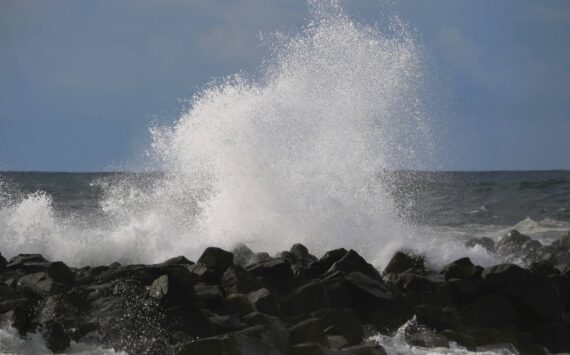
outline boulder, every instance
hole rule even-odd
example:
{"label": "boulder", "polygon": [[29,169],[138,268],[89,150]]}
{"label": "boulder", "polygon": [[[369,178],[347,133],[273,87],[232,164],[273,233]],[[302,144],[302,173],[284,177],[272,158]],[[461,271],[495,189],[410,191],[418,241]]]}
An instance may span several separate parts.
{"label": "boulder", "polygon": [[441,271],[441,274],[443,274],[445,280],[454,279],[463,279],[473,277],[481,273],[483,269],[474,265],[469,258],[465,257],[466,258],[461,258],[451,263],[444,266]]}
{"label": "boulder", "polygon": [[320,259],[311,263],[305,270],[305,274],[309,277],[313,278],[317,278],[331,268],[334,263],[338,261],[347,254],[347,250],[343,248],[337,249],[326,252]]}
{"label": "boulder", "polygon": [[24,276],[19,279],[17,287],[20,293],[24,295],[33,296],[43,297],[53,293],[61,292],[65,289],[69,287],[69,285],[55,281],[47,272],[38,272],[30,274]]}
{"label": "boulder", "polygon": [[505,296],[509,299],[516,308],[520,308],[523,316],[530,316],[540,321],[556,321],[560,319],[564,311],[564,307],[558,293],[551,283],[545,279],[513,264],[503,264],[485,269],[482,274],[485,285],[496,292]]}
{"label": "boulder", "polygon": [[295,264],[302,267],[305,267],[314,262],[317,261],[317,258],[309,253],[308,249],[302,244],[296,242],[291,248],[289,252],[291,253],[295,260]]}
{"label": "boulder", "polygon": [[209,355],[246,355],[255,354],[282,355],[282,353],[273,346],[265,343],[259,339],[239,332],[216,337],[195,340],[179,345],[176,350],[176,354],[183,355],[208,354]]}
{"label": "boulder", "polygon": [[532,334],[535,341],[545,347],[552,353],[570,353],[570,329],[560,322],[552,322],[533,329]]}
{"label": "boulder", "polygon": [[327,335],[327,338],[331,348],[334,349],[341,349],[349,346],[350,345],[346,338],[341,335]]}
{"label": "boulder", "polygon": [[392,277],[395,275],[406,273],[414,273],[422,276],[425,272],[425,258],[422,256],[414,255],[408,252],[398,251],[392,258],[385,268],[383,272],[384,276]]}
{"label": "boulder", "polygon": [[357,314],[350,309],[339,310],[331,309],[313,312],[313,316],[320,319],[324,328],[326,329],[333,328],[339,333],[333,335],[340,335],[345,338],[349,345],[356,345],[362,342],[364,335],[363,327]]}
{"label": "boulder", "polygon": [[257,326],[260,332],[256,335],[265,342],[274,346],[284,354],[286,354],[290,346],[288,329],[285,325],[279,318],[257,312],[253,312],[243,317],[244,322],[245,322],[251,326]]}
{"label": "boulder", "polygon": [[267,314],[275,316],[281,315],[281,309],[277,297],[271,293],[268,289],[264,288],[260,289],[252,292],[250,292],[247,296],[250,301],[258,311]]}
{"label": "boulder", "polygon": [[494,253],[495,251],[495,242],[490,238],[486,237],[483,237],[479,238],[474,238],[470,239],[465,242],[465,246],[469,248],[472,248],[476,246],[479,246],[485,249],[490,253]]}
{"label": "boulder", "polygon": [[198,260],[198,263],[205,265],[209,269],[214,271],[217,275],[221,277],[228,268],[234,264],[234,257],[233,253],[224,250],[220,248],[212,247],[207,247]]}
{"label": "boulder", "polygon": [[223,305],[224,299],[222,292],[219,286],[215,285],[201,284],[196,284],[193,288],[197,301],[208,308],[213,309],[221,307]]}
{"label": "boulder", "polygon": [[454,309],[448,307],[441,309],[438,307],[430,305],[419,305],[415,311],[417,321],[431,329],[441,331],[445,329],[456,329],[460,327],[461,321],[457,313]]}
{"label": "boulder", "polygon": [[255,276],[261,277],[266,285],[271,289],[274,289],[281,293],[287,292],[293,287],[294,281],[294,275],[289,262],[283,259],[277,258],[264,261],[249,265],[246,269],[249,273]]}
{"label": "boulder", "polygon": [[341,351],[336,354],[340,355],[387,355],[387,353],[381,345],[375,344],[363,344],[359,345],[345,348]]}
{"label": "boulder", "polygon": [[476,300],[472,303],[460,309],[460,313],[465,324],[474,326],[489,327],[504,327],[513,326],[516,321],[516,314],[510,302],[505,296],[494,294]]}
{"label": "boulder", "polygon": [[314,342],[309,342],[293,345],[290,350],[290,355],[327,355],[327,350],[321,344]]}
{"label": "boulder", "polygon": [[8,264],[7,260],[3,257],[1,253],[0,254],[0,272],[2,272],[6,269],[6,265]]}
{"label": "boulder", "polygon": [[323,324],[321,320],[317,318],[310,318],[298,323],[293,326],[289,328],[289,340],[292,345],[304,343],[314,342],[319,344],[325,347],[330,347],[326,333],[325,335]]}
{"label": "boulder", "polygon": [[397,295],[387,300],[384,304],[383,304],[373,310],[366,318],[366,320],[376,327],[382,334],[390,335],[394,334],[397,330],[414,316],[414,311],[411,303],[406,298],[401,295]]}
{"label": "boulder", "polygon": [[234,255],[234,264],[242,267],[246,267],[248,265],[257,261],[256,254],[246,245],[240,242],[232,251]]}
{"label": "boulder", "polygon": [[323,280],[321,284],[332,308],[342,309],[350,307],[351,302],[347,287],[347,283],[345,279],[340,277],[338,278],[332,278],[327,280]]}
{"label": "boulder", "polygon": [[70,344],[70,338],[66,332],[63,326],[60,322],[52,321],[53,322],[44,323],[41,331],[41,335],[50,351],[56,353],[62,352],[68,348]]}
{"label": "boulder", "polygon": [[363,274],[375,280],[382,281],[382,279],[378,271],[361,256],[357,252],[353,250],[349,250],[344,256],[334,263],[326,273],[327,275],[331,275],[337,272],[341,272],[345,274],[349,274],[354,272],[358,272]]}
{"label": "boulder", "polygon": [[195,263],[182,256],[178,256],[169,259],[161,263],[153,265],[154,267],[161,268],[167,268],[174,265],[192,265]]}
{"label": "boulder", "polygon": [[196,298],[193,286],[191,283],[185,282],[165,274],[153,281],[148,292],[151,297],[169,306],[180,304],[191,300],[195,300]]}
{"label": "boulder", "polygon": [[237,293],[238,294],[233,294],[226,297],[225,302],[226,306],[230,312],[245,315],[255,311],[255,307],[251,302],[246,295],[241,294]]}
{"label": "boulder", "polygon": [[347,288],[351,301],[352,307],[359,315],[363,316],[385,303],[392,295],[391,291],[381,282],[362,273],[358,272],[353,272],[346,276]]}
{"label": "boulder", "polygon": [[314,281],[300,287],[284,297],[281,306],[282,311],[286,314],[293,315],[302,315],[330,307],[330,303],[328,298],[324,289],[319,281]]}
{"label": "boulder", "polygon": [[242,293],[246,294],[257,290],[264,287],[263,283],[256,278],[252,275],[248,273],[240,266],[235,266],[235,265],[228,268],[224,273],[220,281],[220,285],[225,295],[229,295],[235,293]]}

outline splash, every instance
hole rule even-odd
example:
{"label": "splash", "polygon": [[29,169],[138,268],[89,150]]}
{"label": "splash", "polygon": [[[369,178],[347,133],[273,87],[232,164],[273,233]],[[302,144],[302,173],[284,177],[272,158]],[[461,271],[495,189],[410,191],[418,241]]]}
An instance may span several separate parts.
{"label": "splash", "polygon": [[291,36],[277,33],[270,38],[269,54],[257,74],[232,76],[206,87],[192,98],[190,108],[172,127],[152,127],[152,152],[161,162],[165,175],[140,187],[128,180],[99,182],[107,194],[101,205],[103,213],[97,227],[79,228],[77,220],[62,220],[53,216],[48,195],[32,195],[2,211],[2,229],[11,241],[7,254],[36,251],[75,264],[102,263],[117,260],[124,262],[153,262],[182,253],[193,258],[209,244],[229,248],[242,241],[255,248],[272,252],[288,248],[293,242],[303,242],[317,253],[335,247],[350,247],[381,261],[417,233],[397,215],[389,189],[389,171],[425,167],[432,144],[429,121],[423,117],[420,91],[423,86],[421,51],[404,24],[397,18],[388,19],[383,27],[372,27],[353,22],[334,1],[310,1],[311,20],[300,33]]}

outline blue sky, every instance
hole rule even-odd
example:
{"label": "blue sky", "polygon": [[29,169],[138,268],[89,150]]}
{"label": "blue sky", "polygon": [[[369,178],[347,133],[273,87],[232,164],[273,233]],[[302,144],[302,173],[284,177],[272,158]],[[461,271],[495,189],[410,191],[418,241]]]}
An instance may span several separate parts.
{"label": "blue sky", "polygon": [[[27,170],[94,171],[118,167],[139,156],[148,143],[147,129],[152,122],[173,122],[184,107],[183,101],[212,79],[243,70],[254,70],[261,60],[263,51],[258,42],[258,34],[278,31],[294,31],[305,23],[308,14],[305,2],[288,0],[223,0],[161,1],[139,0],[50,1],[2,0],[0,4],[0,169]],[[570,2],[562,0],[538,1],[525,0],[481,1],[437,0],[430,1],[354,0],[346,3],[347,11],[358,21],[372,24],[391,14],[397,14],[407,22],[426,51],[426,59],[434,85],[434,120],[444,132],[440,152],[440,168],[466,170],[531,169],[570,169]]]}

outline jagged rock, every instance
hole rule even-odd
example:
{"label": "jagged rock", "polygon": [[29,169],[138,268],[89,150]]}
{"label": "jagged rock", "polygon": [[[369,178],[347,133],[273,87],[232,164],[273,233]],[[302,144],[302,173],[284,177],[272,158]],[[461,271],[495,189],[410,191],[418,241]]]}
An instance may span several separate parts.
{"label": "jagged rock", "polygon": [[225,303],[227,307],[231,312],[240,314],[245,315],[255,311],[255,307],[251,302],[246,295],[240,294],[239,293],[230,295],[225,299]]}
{"label": "jagged rock", "polygon": [[338,261],[347,254],[347,250],[343,248],[337,249],[326,252],[321,258],[316,261],[312,262],[305,270],[306,276],[313,278],[317,278],[331,268],[334,263]]}
{"label": "jagged rock", "polygon": [[309,253],[308,249],[302,244],[296,242],[291,248],[289,252],[294,256],[295,262],[298,266],[305,267],[313,262],[317,261],[317,258]]}
{"label": "jagged rock", "polygon": [[398,251],[392,258],[388,264],[385,268],[383,272],[385,276],[392,276],[401,274],[406,273],[414,273],[420,275],[425,274],[425,260],[423,256],[419,256],[411,254],[406,252]]}
{"label": "jagged rock", "polygon": [[361,343],[364,336],[364,333],[360,319],[356,313],[349,309],[340,310],[328,309],[329,310],[324,310],[313,313],[314,317],[321,319],[322,325],[327,329],[332,327],[338,331],[337,335],[341,335],[345,338],[349,345],[356,345]]}
{"label": "jagged rock", "polygon": [[250,264],[256,262],[256,254],[246,245],[240,242],[232,251],[234,255],[234,264],[243,267],[245,267]]}
{"label": "jagged rock", "polygon": [[460,309],[460,313],[465,323],[469,325],[488,327],[501,327],[514,325],[516,318],[515,312],[511,304],[507,298],[501,295],[490,295],[485,297],[478,299],[472,303]]}
{"label": "jagged rock", "polygon": [[214,271],[217,275],[221,276],[229,267],[233,265],[233,261],[234,257],[233,253],[224,250],[220,248],[212,247],[208,247],[202,254],[196,263],[200,263],[204,265],[209,269]]}
{"label": "jagged rock", "polygon": [[544,260],[540,261],[531,263],[528,269],[531,273],[540,275],[541,276],[546,278],[546,277],[554,275],[560,275],[561,271],[554,267],[554,265],[550,262]]}
{"label": "jagged rock", "polygon": [[509,264],[503,264],[485,269],[482,274],[486,286],[503,295],[510,299],[514,305],[521,308],[525,316],[528,315],[544,321],[556,321],[560,319],[564,310],[563,305],[556,289],[545,279],[515,265]]}
{"label": "jagged rock", "polygon": [[200,303],[211,309],[220,307],[223,305],[224,299],[222,292],[219,286],[215,285],[202,284],[198,284],[193,287],[196,298]]}
{"label": "jagged rock", "polygon": [[284,298],[281,307],[284,313],[292,315],[300,315],[307,314],[312,312],[330,307],[330,302],[320,282],[316,281],[302,286],[295,290]]}
{"label": "jagged rock", "polygon": [[240,333],[231,334],[210,338],[200,339],[182,344],[178,346],[176,353],[180,355],[193,355],[197,354],[220,355],[245,355],[256,354],[281,355],[281,352],[271,345],[265,343],[259,339]]}
{"label": "jagged rock", "polygon": [[274,346],[284,354],[286,354],[290,346],[288,329],[285,325],[279,318],[257,312],[253,312],[243,317],[243,320],[250,325],[258,327],[259,333],[256,335],[265,342]]}
{"label": "jagged rock", "polygon": [[317,318],[310,318],[298,323],[293,326],[289,328],[289,339],[292,345],[304,343],[314,342],[326,347],[330,347],[326,334],[325,335],[323,324],[321,320]]}
{"label": "jagged rock", "polygon": [[338,278],[332,278],[327,280],[323,280],[321,283],[326,294],[332,308],[342,309],[350,307],[351,302],[347,287],[347,283],[345,279],[340,277]]}
{"label": "jagged rock", "polygon": [[271,293],[268,289],[262,287],[261,289],[251,292],[247,296],[248,298],[258,311],[267,314],[277,316],[281,315],[281,309],[277,297]]}
{"label": "jagged rock", "polygon": [[481,297],[485,295],[487,291],[483,284],[483,279],[479,276],[463,279],[452,279],[447,282],[447,285],[454,303],[459,306],[463,306],[471,303]]}
{"label": "jagged rock", "polygon": [[223,334],[245,329],[248,325],[242,321],[239,315],[235,314],[229,315],[220,315],[205,311],[204,312],[207,316],[210,323],[213,329],[216,334]]}
{"label": "jagged rock", "polygon": [[6,269],[6,265],[8,264],[7,260],[3,257],[1,253],[0,254],[0,272],[2,272]]}
{"label": "jagged rock", "polygon": [[349,347],[342,349],[343,350],[337,353],[340,355],[388,355],[384,349],[381,345],[375,344],[363,344],[360,345]]}
{"label": "jagged rock", "polygon": [[349,293],[353,309],[360,315],[365,315],[385,303],[388,299],[392,297],[392,293],[383,283],[364,274],[359,272],[353,272],[346,276],[348,294]]}
{"label": "jagged rock", "polygon": [[483,237],[479,238],[474,238],[470,239],[465,242],[465,246],[469,248],[472,248],[476,246],[480,246],[487,250],[488,252],[493,253],[495,252],[495,242],[490,238],[486,237]]}
{"label": "jagged rock", "polygon": [[154,267],[161,268],[167,268],[174,265],[192,265],[195,263],[182,256],[178,256],[169,259],[161,263],[154,265]]}
{"label": "jagged rock", "polygon": [[245,271],[241,266],[230,266],[224,273],[220,281],[220,285],[225,295],[229,295],[235,293],[242,293],[246,294],[264,287],[263,286],[263,283],[250,274]]}
{"label": "jagged rock", "polygon": [[18,268],[26,264],[47,263],[48,263],[48,260],[43,257],[42,255],[38,254],[19,254],[19,255],[12,257],[9,261],[7,265],[8,268]]}
{"label": "jagged rock", "polygon": [[52,321],[44,324],[41,333],[41,334],[47,346],[52,352],[56,353],[61,352],[65,350],[69,347],[70,343],[70,338],[64,329],[63,325],[60,322]]}
{"label": "jagged rock", "polygon": [[355,251],[350,249],[346,254],[332,265],[331,268],[327,271],[326,275],[331,275],[339,271],[343,273],[348,274],[355,272],[359,272],[375,280],[382,281],[382,279],[378,271]]}
{"label": "jagged rock", "polygon": [[475,276],[477,272],[481,273],[483,269],[474,265],[469,258],[465,257],[466,258],[461,258],[451,263],[446,265],[442,268],[441,272],[444,276],[444,280],[455,279],[462,279],[469,278]]}
{"label": "jagged rock", "polygon": [[512,230],[500,238],[496,244],[496,252],[508,258],[519,258],[529,262],[542,260],[544,252],[541,243],[527,236],[522,234],[515,230]]}
{"label": "jagged rock", "polygon": [[318,343],[314,342],[308,342],[306,343],[296,344],[291,347],[290,354],[293,355],[325,355],[327,354],[326,350],[323,346]]}
{"label": "jagged rock", "polygon": [[23,294],[33,296],[31,295],[42,297],[52,293],[60,292],[69,287],[69,285],[55,281],[47,272],[39,272],[37,273],[29,274],[22,277],[18,280],[18,290]]}
{"label": "jagged rock", "polygon": [[403,274],[394,276],[393,279],[396,283],[400,290],[406,293],[421,293],[432,292],[440,288],[443,280],[439,281],[434,280],[427,277],[415,274],[409,273],[405,273]]}
{"label": "jagged rock", "polygon": [[454,342],[461,346],[466,348],[470,351],[474,351],[476,348],[476,344],[475,339],[471,336],[467,334],[454,330],[446,329],[440,333],[445,336],[449,342]]}
{"label": "jagged rock", "polygon": [[165,274],[154,280],[150,287],[148,292],[151,297],[160,301],[164,304],[171,306],[183,303],[189,300],[195,300],[196,298],[193,286],[191,283],[185,282]]}
{"label": "jagged rock", "polygon": [[494,346],[492,348],[497,348],[497,344],[517,344],[517,339],[511,330],[506,328],[481,328],[477,327],[465,331],[465,334],[471,337],[475,342],[477,351],[480,351],[480,347],[485,346],[492,344]]}
{"label": "jagged rock", "polygon": [[410,344],[416,346],[427,348],[447,348],[449,345],[446,336],[440,333],[436,333],[429,331],[421,331],[421,332],[409,334],[406,334],[406,341]]}
{"label": "jagged rock", "polygon": [[331,348],[334,349],[341,349],[349,346],[350,344],[349,343],[344,336],[340,335],[327,335],[327,338]]}
{"label": "jagged rock", "polygon": [[560,322],[552,322],[533,329],[532,333],[534,340],[548,349],[552,353],[570,353],[570,330]]}
{"label": "jagged rock", "polygon": [[253,275],[261,277],[268,288],[277,290],[277,291],[282,293],[291,289],[294,282],[294,275],[290,263],[286,260],[278,258],[260,262],[248,266],[246,270]]}
{"label": "jagged rock", "polygon": [[414,311],[411,303],[406,298],[401,295],[396,295],[388,300],[383,304],[378,307],[367,317],[367,321],[374,325],[382,334],[387,334],[391,335],[414,316]]}
{"label": "jagged rock", "polygon": [[415,311],[417,321],[431,329],[434,329],[440,331],[446,329],[457,329],[461,325],[461,321],[455,310],[448,308],[441,309],[438,307],[430,305],[419,305]]}

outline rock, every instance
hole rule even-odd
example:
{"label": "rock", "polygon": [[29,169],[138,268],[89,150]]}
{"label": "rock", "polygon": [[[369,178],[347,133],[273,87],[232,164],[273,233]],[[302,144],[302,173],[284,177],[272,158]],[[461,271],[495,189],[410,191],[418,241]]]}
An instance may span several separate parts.
{"label": "rock", "polygon": [[286,326],[279,318],[257,312],[253,312],[243,317],[244,322],[249,323],[247,324],[258,326],[260,330],[258,337],[265,342],[274,346],[284,354],[286,354],[290,346],[289,339],[289,334]]}
{"label": "rock", "polygon": [[219,286],[215,285],[202,284],[198,284],[193,287],[196,298],[200,303],[210,309],[220,308],[223,305],[224,299],[222,292]]}
{"label": "rock", "polygon": [[234,257],[233,253],[224,250],[219,248],[213,247],[208,247],[202,254],[198,260],[198,263],[205,265],[208,269],[212,270],[221,277],[228,268],[233,265],[233,261]]}
{"label": "rock", "polygon": [[286,314],[293,315],[301,315],[308,314],[312,312],[330,307],[330,303],[324,289],[319,281],[314,281],[300,287],[289,294],[283,299],[281,307],[282,311]]}
{"label": "rock", "polygon": [[406,341],[411,345],[427,348],[447,348],[449,345],[446,336],[440,333],[434,333],[430,331],[421,331],[421,332],[409,334],[406,334]]}
{"label": "rock", "polygon": [[155,267],[160,268],[167,268],[174,265],[193,265],[194,263],[183,256],[179,256],[177,257],[171,258],[159,264],[154,265]]}
{"label": "rock", "polygon": [[41,297],[46,296],[49,294],[63,291],[69,285],[67,285],[54,281],[47,272],[38,272],[21,277],[18,281],[18,289],[22,294],[30,296],[37,296]]}
{"label": "rock", "polygon": [[281,315],[281,309],[279,303],[277,299],[269,290],[265,288],[261,288],[261,289],[251,292],[247,296],[250,301],[258,311],[267,314],[277,316]]}
{"label": "rock", "polygon": [[455,310],[448,308],[441,309],[438,307],[430,305],[421,305],[415,308],[416,318],[419,323],[424,325],[431,329],[441,331],[445,329],[457,329],[461,325],[461,321],[458,316]]}
{"label": "rock", "polygon": [[261,277],[266,285],[271,289],[274,289],[281,293],[287,292],[292,288],[294,281],[294,275],[289,262],[283,259],[272,259],[270,260],[264,261],[257,263],[248,266],[246,270],[253,275]]}
{"label": "rock", "polygon": [[387,353],[381,345],[375,344],[364,344],[360,345],[354,346],[341,349],[343,350],[337,353],[340,355],[387,355]]}
{"label": "rock", "polygon": [[469,304],[482,297],[486,295],[488,290],[484,287],[482,277],[471,278],[461,279],[454,279],[448,280],[447,285],[454,303],[461,307],[462,306]]}
{"label": "rock", "polygon": [[537,275],[533,275],[529,271],[512,264],[502,264],[483,270],[482,277],[486,286],[507,297],[516,307],[521,308],[523,316],[530,316],[543,321],[556,321],[560,319],[563,313],[564,309],[563,305],[556,289],[545,279]]}
{"label": "rock", "polygon": [[378,307],[367,317],[367,321],[374,325],[382,334],[391,335],[414,316],[414,311],[410,302],[401,295],[397,295],[387,300],[387,302],[383,304]]}
{"label": "rock", "polygon": [[484,327],[501,327],[514,326],[516,319],[516,314],[510,302],[505,296],[499,295],[490,295],[485,297],[478,299],[472,303],[460,309],[460,313],[466,325],[470,325]]}
{"label": "rock", "polygon": [[311,263],[305,270],[306,275],[312,278],[317,278],[331,268],[334,263],[338,261],[347,254],[347,250],[343,248],[337,249],[326,252],[320,259]]}
{"label": "rock", "polygon": [[290,355],[327,355],[326,349],[322,347],[319,343],[313,342],[308,342],[306,343],[297,344],[292,346],[290,351]]}
{"label": "rock", "polygon": [[342,258],[335,262],[327,272],[327,275],[330,275],[334,273],[339,271],[348,274],[355,272],[359,272],[375,280],[382,281],[382,279],[378,271],[370,264],[356,252],[353,250],[349,250]]}
{"label": "rock", "polygon": [[487,250],[487,252],[494,253],[495,251],[495,242],[490,238],[486,237],[483,237],[479,238],[474,238],[470,239],[465,242],[465,246],[469,248],[472,248],[476,246],[479,246]]}
{"label": "rock", "polygon": [[65,350],[69,347],[70,343],[70,337],[66,333],[63,326],[60,322],[49,322],[43,324],[43,328],[41,332],[42,337],[46,343],[47,346],[52,352],[57,353],[61,352]]}
{"label": "rock", "polygon": [[496,252],[506,257],[515,258],[520,258],[526,261],[540,261],[543,257],[542,244],[528,236],[522,234],[515,230],[511,230],[511,231],[499,239],[499,240],[496,244]]}
{"label": "rock", "polygon": [[333,279],[323,280],[321,283],[326,294],[330,304],[332,308],[342,309],[350,307],[351,302],[347,287],[347,281],[343,278],[331,278]]}
{"label": "rock", "polygon": [[492,344],[494,348],[498,344],[517,344],[517,340],[511,330],[504,328],[473,328],[465,331],[465,334],[469,336],[474,340],[477,347],[476,349],[479,350],[481,346],[486,346]]}
{"label": "rock", "polygon": [[317,343],[325,347],[330,347],[327,336],[325,334],[323,325],[320,319],[316,318],[310,318],[298,323],[293,326],[289,328],[289,339],[292,345],[304,343],[313,342]]}
{"label": "rock", "polygon": [[451,263],[444,266],[441,271],[441,274],[443,274],[446,281],[450,279],[463,279],[472,277],[481,272],[483,268],[478,268],[473,264],[469,258],[465,257],[466,258],[461,258]]}
{"label": "rock", "polygon": [[216,334],[224,334],[244,329],[248,327],[248,325],[242,321],[240,316],[236,314],[228,315],[220,315],[207,311],[203,311],[208,318],[208,320]]}
{"label": "rock", "polygon": [[7,260],[3,257],[1,253],[0,254],[0,272],[2,272],[6,269],[6,265],[8,264]]}
{"label": "rock", "polygon": [[20,254],[16,256],[15,256],[9,260],[9,262],[7,266],[9,268],[18,268],[26,264],[31,263],[48,263],[48,259],[47,261],[42,255],[38,254]]}
{"label": "rock", "polygon": [[528,269],[531,273],[539,275],[546,278],[546,277],[554,275],[560,275],[561,271],[554,267],[554,265],[550,262],[543,260],[541,261],[531,263]]}
{"label": "rock", "polygon": [[232,251],[234,255],[234,264],[243,267],[249,266],[248,265],[257,261],[256,254],[246,245],[240,242]]}
{"label": "rock", "polygon": [[341,335],[327,335],[327,338],[331,348],[334,349],[341,349],[349,346],[350,345],[348,341]]}
{"label": "rock", "polygon": [[319,318],[326,329],[333,327],[338,333],[337,335],[341,335],[349,343],[346,345],[356,345],[361,343],[364,336],[364,332],[358,315],[353,311],[349,309],[339,310],[327,309],[329,310],[324,310],[313,313],[315,318]]}
{"label": "rock", "polygon": [[392,258],[384,270],[384,275],[391,277],[395,275],[406,273],[414,273],[422,276],[425,272],[425,258],[421,256],[414,255],[410,253],[398,251]]}
{"label": "rock", "polygon": [[169,306],[180,304],[188,301],[197,299],[196,298],[192,283],[184,282],[166,274],[154,280],[150,287],[148,292],[151,297]]}
{"label": "rock", "polygon": [[570,353],[570,330],[561,323],[559,322],[552,322],[533,329],[532,333],[534,340],[546,348],[552,353]]}
{"label": "rock", "polygon": [[347,289],[351,299],[352,307],[359,315],[363,316],[385,303],[388,299],[392,297],[392,293],[383,283],[364,274],[359,272],[353,272],[346,276],[347,285]]}
{"label": "rock", "polygon": [[241,293],[246,294],[257,290],[263,287],[263,283],[250,274],[245,271],[241,266],[230,266],[224,273],[220,281],[220,285],[225,295],[229,295],[235,293]]}
{"label": "rock", "polygon": [[247,296],[237,293],[239,294],[233,294],[226,297],[225,303],[227,307],[232,313],[236,313],[244,315],[248,314],[255,311],[255,308]]}
{"label": "rock", "polygon": [[454,342],[470,351],[475,351],[476,347],[475,339],[471,336],[461,332],[453,330],[447,329],[440,333],[445,336],[449,342]]}
{"label": "rock", "polygon": [[178,346],[176,353],[180,355],[193,355],[197,354],[220,355],[247,355],[254,354],[281,355],[281,352],[274,347],[261,341],[262,340],[240,333],[236,333],[215,337],[195,340]]}
{"label": "rock", "polygon": [[295,260],[295,262],[298,266],[305,267],[312,263],[313,262],[318,261],[316,257],[310,254],[308,250],[303,244],[297,243],[292,246],[289,252],[294,256]]}

